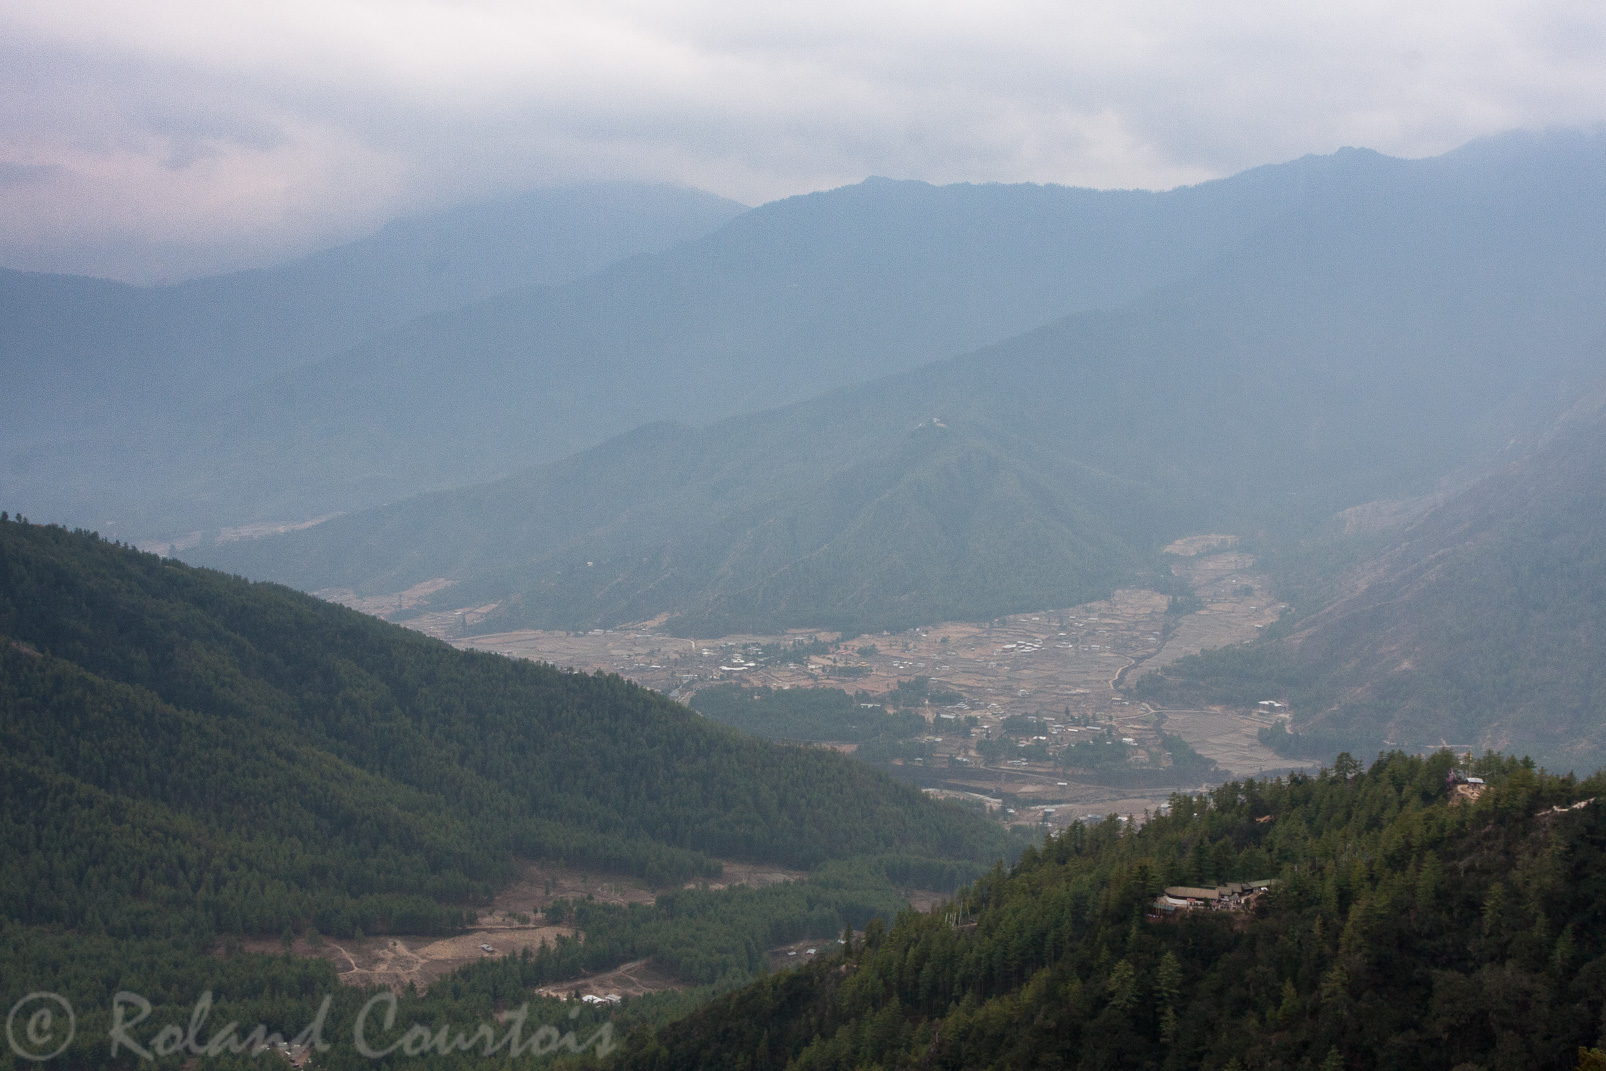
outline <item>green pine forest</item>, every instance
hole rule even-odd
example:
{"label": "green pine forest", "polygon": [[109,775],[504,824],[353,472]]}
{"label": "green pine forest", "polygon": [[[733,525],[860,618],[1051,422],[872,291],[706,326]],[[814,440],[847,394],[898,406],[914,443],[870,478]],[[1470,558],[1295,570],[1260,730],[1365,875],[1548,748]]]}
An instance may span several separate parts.
{"label": "green pine forest", "polygon": [[[1316,776],[1228,783],[1205,795],[1172,797],[1168,810],[1136,829],[1112,819],[1091,827],[1071,826],[1006,872],[1001,866],[931,914],[902,913],[889,929],[876,922],[839,957],[765,979],[660,1029],[638,1027],[617,1067],[648,1069],[1141,1068],[1212,1071],[1378,1069],[1409,1071],[1597,1067],[1606,1027],[1606,812],[1606,777],[1554,776],[1523,760],[1486,755],[1474,767],[1492,786],[1474,805],[1450,803],[1445,786],[1454,758],[1446,751],[1429,758],[1388,753],[1367,770],[1346,755]],[[1202,912],[1156,922],[1145,911],[1162,887],[1274,877],[1274,889],[1248,913]]]}
{"label": "green pine forest", "polygon": [[[525,858],[544,858],[639,876],[660,889],[653,906],[558,900],[544,914],[584,933],[534,953],[478,962],[420,992],[399,993],[391,1043],[411,1024],[499,1025],[522,1006],[533,1035],[614,1044],[540,1050],[548,1063],[625,1068],[1142,1068],[1219,1070],[1597,1068],[1606,1022],[1606,776],[1557,776],[1520,759],[1487,754],[1471,766],[1490,786],[1475,804],[1449,800],[1450,755],[1382,754],[1369,769],[1345,755],[1318,775],[1229,783],[1136,823],[1077,824],[1036,847],[831,751],[761,741],[624,681],[465,651],[282,588],[181,565],[82,533],[8,520],[0,526],[0,977],[8,1005],[32,989],[59,991],[81,1009],[74,1042],[52,1067],[144,1066],[107,1048],[114,993],[138,991],[154,1006],[138,1036],[163,1068],[189,1067],[193,1052],[156,1041],[165,1023],[182,1033],[202,992],[216,1002],[202,1041],[232,1022],[294,1035],[329,1001],[317,1068],[511,1066],[508,1052],[452,1051],[445,1041],[369,1060],[351,1046],[353,1023],[374,992],[340,984],[331,962],[243,950],[245,938],[451,933],[468,925]],[[682,978],[685,988],[601,1008],[534,996],[531,989],[645,958]],[[1162,887],[1259,878],[1278,882],[1252,910],[1152,919],[1145,910]],[[812,706],[774,706],[774,696],[736,692],[713,697],[750,716],[831,720],[850,714],[848,694],[805,696]],[[723,859],[756,860],[808,871],[796,884],[714,889]],[[806,938],[825,953],[795,970],[768,973],[767,949]],[[959,890],[927,914],[907,908],[904,889]],[[226,1046],[204,1066],[263,1066]],[[0,1068],[34,1066],[7,1051]]]}
{"label": "green pine forest", "polygon": [[[782,940],[823,939],[897,911],[905,888],[955,889],[1025,843],[994,825],[828,750],[780,746],[717,724],[616,676],[577,674],[451,646],[276,585],[253,583],[135,551],[86,533],[6,519],[0,526],[0,870],[0,976],[12,1001],[34,987],[68,992],[101,1017],[119,988],[185,1005],[215,987],[221,1015],[311,1019],[315,994],[341,991],[336,1015],[352,1012],[329,964],[241,952],[243,938],[455,933],[471,922],[527,858],[637,876],[665,893],[661,906],[614,912],[587,902],[553,905],[548,921],[577,922],[587,937],[499,967],[527,986],[650,956],[693,985],[730,989],[765,968],[764,951]],[[708,890],[726,858],[808,870],[806,881],[763,889]],[[72,1062],[101,1067],[107,1056],[83,1032]],[[514,985],[493,970],[473,994]]]}

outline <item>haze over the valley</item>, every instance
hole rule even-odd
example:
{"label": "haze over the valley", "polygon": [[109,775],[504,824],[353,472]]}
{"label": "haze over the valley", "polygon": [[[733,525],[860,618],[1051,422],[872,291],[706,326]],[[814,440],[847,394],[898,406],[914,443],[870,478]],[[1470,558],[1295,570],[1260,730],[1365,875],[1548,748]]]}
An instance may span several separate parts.
{"label": "haze over the valley", "polygon": [[1581,0],[1427,0],[1423,3],[809,3],[340,0],[247,6],[185,0],[0,2],[0,945],[1,1066],[284,1061],[297,1068],[825,1068],[1606,1071],[1606,6]]}

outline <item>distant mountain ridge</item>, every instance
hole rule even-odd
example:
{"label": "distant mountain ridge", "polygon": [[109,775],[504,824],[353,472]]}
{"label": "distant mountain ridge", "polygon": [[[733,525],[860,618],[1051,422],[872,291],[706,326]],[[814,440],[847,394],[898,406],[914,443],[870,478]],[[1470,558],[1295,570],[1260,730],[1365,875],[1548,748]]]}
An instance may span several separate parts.
{"label": "distant mountain ridge", "polygon": [[136,286],[99,279],[0,269],[0,354],[15,387],[0,413],[10,421],[45,418],[37,408],[68,403],[68,397],[31,397],[21,389],[30,382],[49,387],[48,373],[81,377],[59,387],[81,391],[71,402],[126,400],[138,377],[154,379],[161,388],[212,401],[309,361],[326,358],[421,315],[454,309],[514,288],[565,283],[642,252],[655,251],[714,229],[745,210],[744,206],[700,191],[642,184],[605,183],[543,190],[394,221],[367,237],[277,265],[161,286]]}
{"label": "distant mountain ridge", "polygon": [[[512,288],[562,284],[634,255],[656,251],[711,231],[745,210],[744,206],[700,191],[642,184],[602,183],[544,190],[395,221],[369,237],[276,266],[162,286],[132,286],[101,279],[0,270],[0,367],[9,388],[0,395],[0,486],[17,505],[26,492],[29,509],[96,523],[113,512],[122,471],[97,484],[97,473],[120,464],[146,482],[162,448],[179,451],[189,442],[172,431],[194,421],[193,411],[303,364],[332,356],[411,319],[483,300]],[[83,492],[63,498],[79,483]]]}
{"label": "distant mountain ridge", "polygon": [[411,500],[286,536],[187,552],[196,560],[305,587],[389,592],[442,576],[457,582],[434,596],[436,609],[499,601],[503,610],[484,626],[590,627],[670,614],[692,632],[785,627],[892,628],[945,618],[973,619],[1100,598],[1120,582],[1164,583],[1153,566],[1156,548],[1186,533],[1316,523],[1353,504],[1431,488],[1449,471],[1482,472],[1532,444],[1571,397],[1606,374],[1606,148],[1599,139],[1517,140],[1414,163],[1355,153],[1356,176],[1321,205],[1284,216],[1197,275],[1114,311],[1085,313],[973,353],[777,410],[692,429],[653,425],[562,461],[494,484]]}
{"label": "distant mountain ridge", "polygon": [[[1077,311],[1113,306],[1199,270],[1273,219],[1370,169],[1405,166],[1373,154],[1348,153],[1254,170],[1234,178],[1165,193],[993,185],[940,187],[881,179],[765,205],[702,238],[551,289],[527,289],[414,321],[318,363],[93,451],[74,464],[97,483],[65,517],[104,501],[109,506],[84,518],[103,528],[107,518],[139,518],[113,526],[118,533],[172,536],[213,525],[299,520],[393,501],[421,491],[476,482],[562,457],[648,422],[667,419],[699,423],[766,408],[974,349]],[[39,461],[31,488],[57,502],[60,461]]]}

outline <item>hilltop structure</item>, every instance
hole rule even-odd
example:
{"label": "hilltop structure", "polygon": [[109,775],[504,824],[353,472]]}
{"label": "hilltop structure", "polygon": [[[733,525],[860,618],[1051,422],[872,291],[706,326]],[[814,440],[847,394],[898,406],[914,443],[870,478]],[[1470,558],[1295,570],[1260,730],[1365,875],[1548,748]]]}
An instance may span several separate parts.
{"label": "hilltop structure", "polygon": [[1214,887],[1193,887],[1177,886],[1167,887],[1151,906],[1149,914],[1150,918],[1169,918],[1180,912],[1196,910],[1247,911],[1276,881],[1272,879],[1261,879],[1248,882],[1233,882]]}

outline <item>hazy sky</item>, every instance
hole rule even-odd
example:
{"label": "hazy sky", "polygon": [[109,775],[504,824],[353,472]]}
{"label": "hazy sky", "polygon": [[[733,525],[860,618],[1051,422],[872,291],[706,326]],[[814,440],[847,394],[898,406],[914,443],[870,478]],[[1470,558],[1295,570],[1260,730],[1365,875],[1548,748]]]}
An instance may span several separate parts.
{"label": "hazy sky", "polygon": [[1025,180],[1099,186],[1169,187],[1349,144],[1420,157],[1511,127],[1596,124],[1606,120],[1606,5],[1597,0],[1070,0],[762,3],[749,0],[430,2],[423,0],[0,0],[0,264],[150,279],[260,262],[358,234],[401,212],[586,177],[673,180],[753,203],[880,175],[937,180]]}

